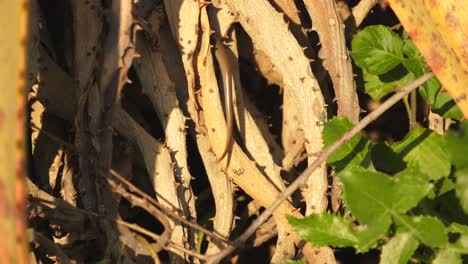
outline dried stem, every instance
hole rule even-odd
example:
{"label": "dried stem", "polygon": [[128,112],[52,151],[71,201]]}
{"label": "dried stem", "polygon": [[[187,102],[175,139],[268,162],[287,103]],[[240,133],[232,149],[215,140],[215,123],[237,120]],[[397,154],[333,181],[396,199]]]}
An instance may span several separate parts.
{"label": "dried stem", "polygon": [[[129,223],[123,220],[119,219],[112,218],[107,216],[92,212],[71,206],[66,207],[61,209],[67,209],[76,213],[80,213],[81,214],[90,216],[112,222],[126,227],[132,230],[150,237],[156,241],[160,240],[161,238],[160,236],[138,225]],[[186,249],[183,247],[176,244],[169,240],[167,246],[180,251],[186,253],[191,256],[198,258],[202,260],[206,259],[206,257],[200,254],[190,250]],[[51,201],[41,198],[37,198],[31,197],[28,199],[30,203],[36,203],[40,205],[43,204],[49,204],[54,205],[55,201]],[[58,199],[54,199],[58,201],[62,201],[64,200]]]}
{"label": "dried stem", "polygon": [[175,213],[171,209],[166,208],[162,205],[156,200],[135,186],[124,177],[117,172],[111,169],[110,174],[126,185],[132,191],[138,194],[144,198],[144,199],[163,210],[166,214],[191,227],[206,234],[206,235],[210,237],[214,240],[222,244],[231,244],[226,240],[219,236],[203,227],[184,218]]}
{"label": "dried stem", "polygon": [[234,241],[234,246],[230,246],[217,254],[210,257],[207,263],[217,263],[232,252],[238,247],[244,244],[251,235],[265,222],[266,222],[276,209],[284,201],[303,185],[311,173],[335,151],[342,145],[349,141],[352,137],[358,133],[369,124],[376,119],[392,106],[415,89],[434,76],[433,73],[427,73],[401,88],[390,98],[379,106],[376,110],[372,112],[364,118],[350,130],[334,143],[322,151],[314,162],[279,196],[276,199],[265,211],[260,214],[258,218],[254,221],[244,233]]}
{"label": "dried stem", "polygon": [[166,216],[158,209],[151,205],[146,200],[131,193],[127,191],[123,187],[118,185],[114,180],[108,178],[108,182],[113,191],[120,194],[121,196],[125,198],[134,206],[138,206],[144,209],[153,216],[161,222],[164,227],[164,231],[160,238],[154,247],[156,252],[162,251],[170,239],[172,230],[170,223]]}
{"label": "dried stem", "polygon": [[68,257],[59,246],[52,241],[51,240],[40,233],[32,231],[34,241],[35,241],[45,248],[48,255],[55,256],[57,257],[57,262],[67,264],[72,263],[70,259]]}

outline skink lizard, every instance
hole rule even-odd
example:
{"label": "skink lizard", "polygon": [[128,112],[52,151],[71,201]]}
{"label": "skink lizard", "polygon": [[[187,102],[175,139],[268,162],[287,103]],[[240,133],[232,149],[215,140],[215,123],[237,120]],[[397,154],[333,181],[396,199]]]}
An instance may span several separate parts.
{"label": "skink lizard", "polygon": [[226,117],[227,127],[226,134],[226,138],[224,146],[222,153],[218,158],[218,160],[222,160],[229,150],[233,140],[232,132],[233,128],[233,98],[232,94],[233,86],[233,79],[231,65],[230,65],[227,52],[221,39],[216,37],[215,51],[215,55],[217,60],[219,64],[222,77],[224,96],[225,111]]}

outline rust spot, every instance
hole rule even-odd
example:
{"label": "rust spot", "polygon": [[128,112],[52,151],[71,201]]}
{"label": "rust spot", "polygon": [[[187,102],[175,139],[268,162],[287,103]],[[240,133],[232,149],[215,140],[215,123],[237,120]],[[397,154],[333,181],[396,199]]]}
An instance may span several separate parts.
{"label": "rust spot", "polygon": [[305,77],[301,77],[300,80],[303,84],[304,83]]}
{"label": "rust spot", "polygon": [[464,93],[462,94],[456,98],[455,97],[455,102],[458,103],[463,102],[461,101],[466,101],[467,97],[466,99],[466,94]]}
{"label": "rust spot", "polygon": [[460,30],[460,25],[456,18],[453,15],[450,11],[446,13],[445,18],[445,19],[447,23],[452,29],[453,30]]}
{"label": "rust spot", "polygon": [[416,41],[419,37],[419,35],[420,35],[418,30],[416,29],[412,30],[410,30],[410,34],[409,34],[412,39],[416,42]]}
{"label": "rust spot", "polygon": [[458,82],[458,76],[457,78],[456,74],[452,74],[452,79],[454,82]]}
{"label": "rust spot", "polygon": [[293,59],[290,55],[288,58],[289,61],[293,61]]}
{"label": "rust spot", "polygon": [[427,60],[429,65],[432,69],[433,71],[437,73],[441,71],[445,66],[446,68],[446,63],[445,58],[444,58],[439,54],[435,48],[430,48],[430,49]]}
{"label": "rust spot", "polygon": [[[9,202],[3,201],[5,202],[0,203],[0,215],[5,216],[11,216],[13,215],[13,211],[11,207],[11,203]],[[6,194],[5,193],[7,192],[4,184],[2,183],[4,182],[0,182],[0,193]]]}
{"label": "rust spot", "polygon": [[27,45],[27,37],[26,36],[22,36],[20,40],[20,44],[23,48],[24,47]]}

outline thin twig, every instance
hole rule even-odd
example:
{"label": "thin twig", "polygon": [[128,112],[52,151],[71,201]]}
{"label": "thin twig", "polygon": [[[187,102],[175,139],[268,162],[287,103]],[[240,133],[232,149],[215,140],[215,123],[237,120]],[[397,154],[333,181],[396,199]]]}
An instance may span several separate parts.
{"label": "thin twig", "polygon": [[409,124],[410,129],[412,124],[413,123],[412,118],[411,110],[411,106],[408,99],[408,95],[406,95],[403,99],[403,101],[408,118]]}
{"label": "thin twig", "polygon": [[[123,220],[111,218],[107,216],[92,212],[82,209],[71,206],[66,208],[66,209],[97,218],[102,219],[119,224],[139,233],[143,234],[157,241],[160,239],[160,236],[138,225],[129,223]],[[169,240],[167,246],[176,250],[179,250],[186,253],[191,256],[204,260],[206,259],[206,256],[200,254],[194,251],[188,250],[183,247],[176,244]],[[35,204],[41,206],[41,204],[48,205],[54,205],[53,201],[46,200],[41,198],[29,197],[28,199],[30,203]]]}
{"label": "thin twig", "polygon": [[164,227],[164,232],[157,241],[156,245],[154,246],[154,250],[157,252],[161,251],[167,244],[171,237],[172,229],[169,221],[165,215],[157,208],[153,205],[148,203],[148,201],[129,192],[123,187],[118,184],[113,179],[108,179],[108,182],[112,190],[119,194],[130,202],[133,206],[137,206],[142,208],[152,215],[161,222]]}
{"label": "thin twig", "polygon": [[358,133],[369,124],[376,119],[392,106],[415,89],[434,76],[432,72],[424,75],[401,88],[391,97],[383,103],[375,110],[369,114],[364,118],[350,130],[344,134],[341,138],[321,152],[313,163],[282,193],[278,196],[274,202],[267,208],[259,216],[249,227],[244,233],[235,240],[233,246],[229,246],[225,249],[214,255],[208,257],[207,263],[217,263],[230,254],[238,247],[244,244],[253,233],[265,222],[266,222],[273,213],[281,204],[284,201],[303,185],[311,173],[324,162],[325,162],[328,157],[342,145],[349,141],[352,137]]}
{"label": "thin twig", "polygon": [[141,190],[130,182],[123,176],[114,170],[110,169],[110,174],[126,185],[132,191],[140,195],[149,202],[158,207],[164,212],[168,215],[185,224],[195,229],[204,233],[215,241],[221,243],[221,245],[226,244],[230,245],[230,242],[203,227],[184,218],[180,216],[176,213],[160,204],[158,201]]}
{"label": "thin twig", "polygon": [[412,123],[410,123],[410,127],[411,129],[416,127],[417,125],[417,96],[416,91],[413,90],[410,94],[411,109]]}
{"label": "thin twig", "polygon": [[[127,222],[119,219],[112,219],[113,221],[130,229],[136,231],[149,237],[150,237],[156,241],[159,241],[161,237],[158,235],[138,225],[130,223]],[[176,244],[169,240],[168,242],[168,246],[185,253],[188,255],[195,257],[201,260],[205,260],[206,256],[203,255],[187,249],[182,246]]]}

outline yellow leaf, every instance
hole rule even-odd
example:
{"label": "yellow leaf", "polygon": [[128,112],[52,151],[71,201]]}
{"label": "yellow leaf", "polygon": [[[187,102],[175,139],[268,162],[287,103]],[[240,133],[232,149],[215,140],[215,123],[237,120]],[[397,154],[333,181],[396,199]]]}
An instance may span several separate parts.
{"label": "yellow leaf", "polygon": [[403,26],[425,58],[427,63],[431,68],[441,82],[443,86],[459,106],[465,118],[468,118],[468,100],[467,96],[468,86],[468,37],[467,33],[468,29],[468,0],[389,0],[390,5],[395,12]]}

